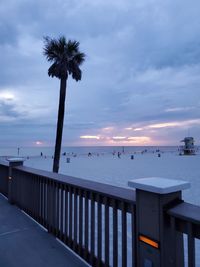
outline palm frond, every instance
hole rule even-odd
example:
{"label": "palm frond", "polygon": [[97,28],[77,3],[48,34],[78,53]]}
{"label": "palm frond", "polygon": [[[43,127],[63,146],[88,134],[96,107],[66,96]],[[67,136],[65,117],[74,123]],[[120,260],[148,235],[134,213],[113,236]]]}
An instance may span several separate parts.
{"label": "palm frond", "polygon": [[56,78],[62,79],[63,77],[67,79],[68,75],[67,68],[65,67],[61,64],[53,63],[48,70],[48,75],[53,78],[54,77],[58,77]]}
{"label": "palm frond", "polygon": [[45,44],[43,52],[46,57],[48,61],[54,61],[58,59],[59,57],[60,52],[59,49],[57,41],[58,40],[52,39],[49,37],[44,37],[44,40]]}
{"label": "palm frond", "polygon": [[75,54],[73,58],[73,60],[77,62],[78,65],[81,65],[85,60],[85,54],[80,52],[76,54]]}
{"label": "palm frond", "polygon": [[71,74],[73,79],[75,79],[77,81],[81,80],[82,74],[82,73],[79,67],[74,61],[70,61],[69,63],[68,70],[69,74]]}
{"label": "palm frond", "polygon": [[70,74],[71,74],[73,79],[77,81],[81,80],[81,71],[79,67],[84,61],[85,59],[85,54],[80,52],[79,49],[79,42],[70,40],[66,42],[66,37],[62,36],[57,39],[51,38],[47,36],[45,37],[44,38],[44,48],[43,52],[49,62],[53,62],[48,71],[48,75],[52,77],[56,77],[60,79],[63,78],[67,78],[69,73]]}
{"label": "palm frond", "polygon": [[69,40],[67,44],[67,49],[70,54],[78,53],[79,51],[79,42],[78,42],[74,40],[75,41]]}
{"label": "palm frond", "polygon": [[59,71],[58,66],[55,62],[54,64],[52,64],[48,70],[48,74],[50,77],[54,77],[54,76],[58,78],[59,78]]}

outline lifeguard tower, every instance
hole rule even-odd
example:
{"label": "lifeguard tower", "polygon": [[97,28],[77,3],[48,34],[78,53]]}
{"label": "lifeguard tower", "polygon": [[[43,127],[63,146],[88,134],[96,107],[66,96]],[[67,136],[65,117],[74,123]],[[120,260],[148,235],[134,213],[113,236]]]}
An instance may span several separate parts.
{"label": "lifeguard tower", "polygon": [[180,141],[185,143],[185,144],[182,148],[183,154],[186,155],[195,155],[194,139],[193,137],[186,137],[182,140]]}

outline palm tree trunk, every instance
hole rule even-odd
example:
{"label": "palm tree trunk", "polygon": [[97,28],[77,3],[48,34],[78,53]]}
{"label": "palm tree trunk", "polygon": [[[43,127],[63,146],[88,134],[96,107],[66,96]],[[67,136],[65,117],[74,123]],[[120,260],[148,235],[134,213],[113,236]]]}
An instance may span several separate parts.
{"label": "palm tree trunk", "polygon": [[63,127],[64,118],[65,108],[65,102],[66,92],[67,80],[65,79],[61,79],[60,82],[60,95],[58,112],[57,127],[56,139],[54,157],[53,168],[53,172],[54,172],[58,173],[59,167],[60,158],[61,148],[62,139]]}

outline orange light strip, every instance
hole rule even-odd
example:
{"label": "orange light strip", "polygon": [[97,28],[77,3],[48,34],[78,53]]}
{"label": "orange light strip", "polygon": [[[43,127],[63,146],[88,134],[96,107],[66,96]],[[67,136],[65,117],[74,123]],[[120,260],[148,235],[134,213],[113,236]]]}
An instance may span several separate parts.
{"label": "orange light strip", "polygon": [[159,246],[158,242],[156,242],[144,236],[140,235],[139,238],[139,240],[153,247],[158,249],[159,247]]}

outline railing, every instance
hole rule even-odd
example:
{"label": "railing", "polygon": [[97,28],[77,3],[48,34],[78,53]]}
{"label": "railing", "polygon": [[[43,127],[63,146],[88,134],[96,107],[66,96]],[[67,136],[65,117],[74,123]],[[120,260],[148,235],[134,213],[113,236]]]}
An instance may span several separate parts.
{"label": "railing", "polygon": [[[132,189],[113,186],[77,178],[29,168],[23,166],[13,167],[6,164],[0,164],[0,192],[8,197],[9,201],[14,203],[47,229],[51,233],[58,238],[93,266],[129,266],[181,267],[185,266],[183,258],[183,234],[187,234],[188,252],[188,267],[200,266],[195,263],[195,255],[200,252],[195,249],[195,239],[200,239],[200,207],[187,203],[183,202],[181,196],[181,187],[174,191],[174,184],[171,191],[166,193],[159,192],[160,188],[152,186],[146,186],[142,181],[142,189],[140,182],[133,182],[136,191]],[[183,182],[183,187],[186,188]]]}
{"label": "railing", "polygon": [[1,193],[7,197],[8,195],[8,168],[9,164],[7,163],[3,163],[1,164],[0,165],[0,193]]}
{"label": "railing", "polygon": [[[81,179],[20,166],[12,169],[12,202],[13,202],[68,246],[93,266],[135,266],[135,213],[135,195],[133,190],[126,188],[122,188]],[[8,167],[4,165],[0,165],[0,192],[6,195],[8,194]],[[130,250],[128,253],[127,248]]]}
{"label": "railing", "polygon": [[[184,202],[180,204],[179,204],[167,212],[170,216],[171,226],[174,229],[179,232],[184,233],[187,235],[187,240],[188,266],[190,267],[194,267],[196,266],[195,261],[195,238],[200,240],[200,207]],[[200,266],[200,262],[199,265],[197,266]]]}

